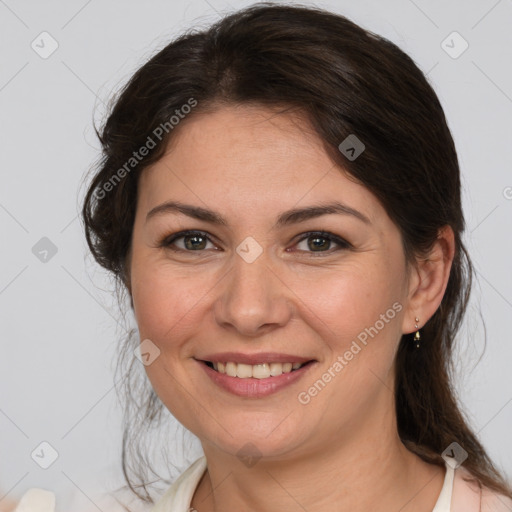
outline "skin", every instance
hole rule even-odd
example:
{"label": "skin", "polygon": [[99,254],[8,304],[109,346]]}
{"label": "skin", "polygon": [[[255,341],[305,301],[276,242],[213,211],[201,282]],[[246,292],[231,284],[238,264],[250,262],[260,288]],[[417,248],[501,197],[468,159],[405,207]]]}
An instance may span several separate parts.
{"label": "skin", "polygon": [[[208,466],[191,503],[199,512],[227,510],[360,512],[369,510],[431,512],[441,491],[445,469],[426,463],[403,446],[397,434],[393,389],[395,356],[401,334],[415,332],[415,316],[422,327],[438,308],[445,290],[454,249],[452,229],[442,229],[429,257],[406,264],[400,233],[374,195],[347,175],[329,159],[320,140],[297,114],[283,114],[258,106],[224,106],[210,114],[191,116],[180,124],[165,155],[141,175],[131,250],[129,287],[141,339],[150,339],[161,353],[146,369],[153,387],[169,411],[201,440]],[[215,386],[195,358],[224,350],[248,353],[272,351],[304,356],[317,361],[300,380],[264,399],[238,397]],[[402,308],[307,405],[296,399],[326,372],[366,327],[373,326],[397,302]],[[275,229],[276,217],[285,210],[338,200],[365,215],[369,224],[349,214],[330,214]],[[147,218],[148,212],[170,199],[213,210],[227,218],[225,227],[171,212]],[[212,240],[199,239],[201,250],[187,249],[183,237],[174,243],[178,253],[159,242],[184,229],[205,231]],[[253,263],[246,262],[235,250],[250,235],[264,251]],[[348,248],[322,238],[318,250],[302,234],[322,230],[338,236],[350,243]],[[255,446],[261,458],[249,468],[236,454],[248,442]]]}

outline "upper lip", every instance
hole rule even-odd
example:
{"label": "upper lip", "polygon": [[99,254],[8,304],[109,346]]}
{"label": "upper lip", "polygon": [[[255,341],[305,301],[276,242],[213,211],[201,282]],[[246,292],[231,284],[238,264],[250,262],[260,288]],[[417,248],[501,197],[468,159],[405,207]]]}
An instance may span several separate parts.
{"label": "upper lip", "polygon": [[218,353],[206,355],[203,357],[195,358],[203,361],[216,362],[214,363],[222,362],[220,363],[232,362],[253,365],[264,363],[305,363],[311,361],[312,358],[280,353],[266,352],[250,354],[237,352],[225,352],[221,353]]}

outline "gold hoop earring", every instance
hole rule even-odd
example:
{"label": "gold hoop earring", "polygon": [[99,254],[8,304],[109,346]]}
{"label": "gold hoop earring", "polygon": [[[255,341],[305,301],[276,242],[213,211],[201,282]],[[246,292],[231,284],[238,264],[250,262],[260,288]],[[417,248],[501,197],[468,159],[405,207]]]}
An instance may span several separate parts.
{"label": "gold hoop earring", "polygon": [[416,325],[415,323],[415,327],[417,330],[414,336],[414,340],[416,344],[416,349],[419,349],[420,347],[421,335],[420,336],[418,321],[419,323],[419,318],[416,317],[415,319]]}

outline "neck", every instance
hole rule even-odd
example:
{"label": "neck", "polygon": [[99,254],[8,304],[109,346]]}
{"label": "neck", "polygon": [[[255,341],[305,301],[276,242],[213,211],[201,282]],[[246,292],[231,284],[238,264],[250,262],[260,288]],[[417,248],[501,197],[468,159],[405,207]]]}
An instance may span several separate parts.
{"label": "neck", "polygon": [[[394,415],[386,421],[386,413],[379,422],[372,410],[371,421],[352,427],[353,431],[338,432],[330,437],[324,437],[323,445],[317,445],[302,453],[271,460],[264,457],[251,467],[247,466],[235,456],[218,450],[214,445],[202,444],[209,465],[195,493],[192,505],[198,512],[215,512],[227,510],[250,510],[272,512],[291,510],[314,512],[333,510],[333,502],[337,512],[365,512],[370,510],[410,512],[431,512],[438,498],[444,479],[444,468],[428,464],[405,448],[398,437]],[[325,439],[338,440],[326,443]]]}

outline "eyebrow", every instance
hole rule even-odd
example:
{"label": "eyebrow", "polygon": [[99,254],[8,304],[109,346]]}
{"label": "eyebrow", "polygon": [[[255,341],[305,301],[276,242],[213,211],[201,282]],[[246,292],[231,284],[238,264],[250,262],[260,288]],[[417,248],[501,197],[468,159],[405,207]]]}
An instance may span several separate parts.
{"label": "eyebrow", "polygon": [[[366,224],[371,225],[370,219],[357,210],[339,202],[331,202],[326,204],[313,205],[308,207],[298,208],[283,212],[278,217],[274,229],[301,222],[327,214],[340,214],[353,216]],[[157,206],[150,210],[146,217],[146,222],[154,217],[169,213],[179,213],[203,221],[217,225],[226,226],[230,224],[221,214],[205,208],[173,201],[168,201]]]}

